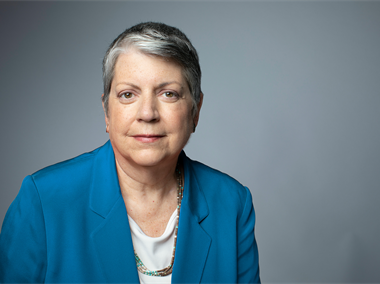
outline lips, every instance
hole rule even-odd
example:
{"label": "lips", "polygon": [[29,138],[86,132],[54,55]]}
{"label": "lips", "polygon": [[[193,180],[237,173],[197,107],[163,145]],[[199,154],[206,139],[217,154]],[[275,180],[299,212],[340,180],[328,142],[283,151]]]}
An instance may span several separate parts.
{"label": "lips", "polygon": [[164,136],[165,135],[148,134],[140,134],[136,135],[131,136],[136,140],[140,142],[147,143],[152,143],[157,141],[163,138]]}

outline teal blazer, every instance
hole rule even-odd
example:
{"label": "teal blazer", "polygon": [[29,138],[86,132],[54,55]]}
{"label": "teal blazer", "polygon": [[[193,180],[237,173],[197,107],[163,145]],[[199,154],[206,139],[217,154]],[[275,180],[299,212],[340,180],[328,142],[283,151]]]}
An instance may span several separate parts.
{"label": "teal blazer", "polygon": [[[139,283],[127,213],[119,185],[112,146],[109,140],[105,145],[93,151],[43,169],[25,178],[18,195],[11,205],[5,217],[0,236],[0,283]],[[254,234],[255,216],[250,191],[235,180],[227,175],[190,159],[182,151],[180,158],[183,162],[185,179],[184,190],[179,222],[178,239],[171,283],[259,283],[258,252]]]}

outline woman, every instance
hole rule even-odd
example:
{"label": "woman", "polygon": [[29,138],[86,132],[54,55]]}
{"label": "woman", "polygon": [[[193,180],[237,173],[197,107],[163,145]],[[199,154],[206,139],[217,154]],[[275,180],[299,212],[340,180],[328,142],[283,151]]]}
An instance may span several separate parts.
{"label": "woman", "polygon": [[197,125],[203,97],[200,88],[201,73],[197,53],[185,35],[177,29],[160,23],[143,23],[126,30],[111,44],[103,61],[104,93],[102,97],[106,126],[110,139],[105,145],[93,151],[41,170],[25,178],[19,193],[7,212],[0,237],[0,279],[2,283],[18,282],[55,283],[259,283],[258,253],[254,235],[255,218],[250,191],[227,175],[191,160],[184,154],[183,149]]}

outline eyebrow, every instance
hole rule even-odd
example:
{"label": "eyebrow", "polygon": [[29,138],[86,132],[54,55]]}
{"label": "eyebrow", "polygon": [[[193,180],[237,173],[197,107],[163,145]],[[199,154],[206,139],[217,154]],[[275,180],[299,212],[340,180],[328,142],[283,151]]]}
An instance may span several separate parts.
{"label": "eyebrow", "polygon": [[159,85],[158,88],[161,88],[171,84],[176,84],[180,86],[180,87],[182,91],[183,87],[179,82],[175,81],[170,81],[172,82],[164,82]]}
{"label": "eyebrow", "polygon": [[[157,88],[161,88],[171,84],[176,84],[180,86],[182,92],[184,88],[179,82],[175,81],[171,81],[169,82],[164,82],[160,84],[159,84]],[[115,87],[116,87],[122,84],[131,86],[132,87],[137,89],[141,89],[138,86],[132,83],[126,82],[122,82],[118,83]]]}

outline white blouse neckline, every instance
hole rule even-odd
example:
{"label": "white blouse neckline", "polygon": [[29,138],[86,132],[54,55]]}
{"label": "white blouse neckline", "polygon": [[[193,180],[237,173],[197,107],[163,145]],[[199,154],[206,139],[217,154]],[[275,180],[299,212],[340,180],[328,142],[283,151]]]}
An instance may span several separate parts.
{"label": "white blouse neckline", "polygon": [[[163,234],[158,237],[153,237],[147,236],[132,218],[128,215],[129,222],[133,244],[134,249],[140,259],[149,270],[158,270],[167,267],[170,263],[173,251],[174,239],[176,222],[177,212],[177,208],[170,218]],[[163,277],[151,276],[146,275],[138,271],[139,278],[141,284],[156,283],[171,283],[171,274]]]}

